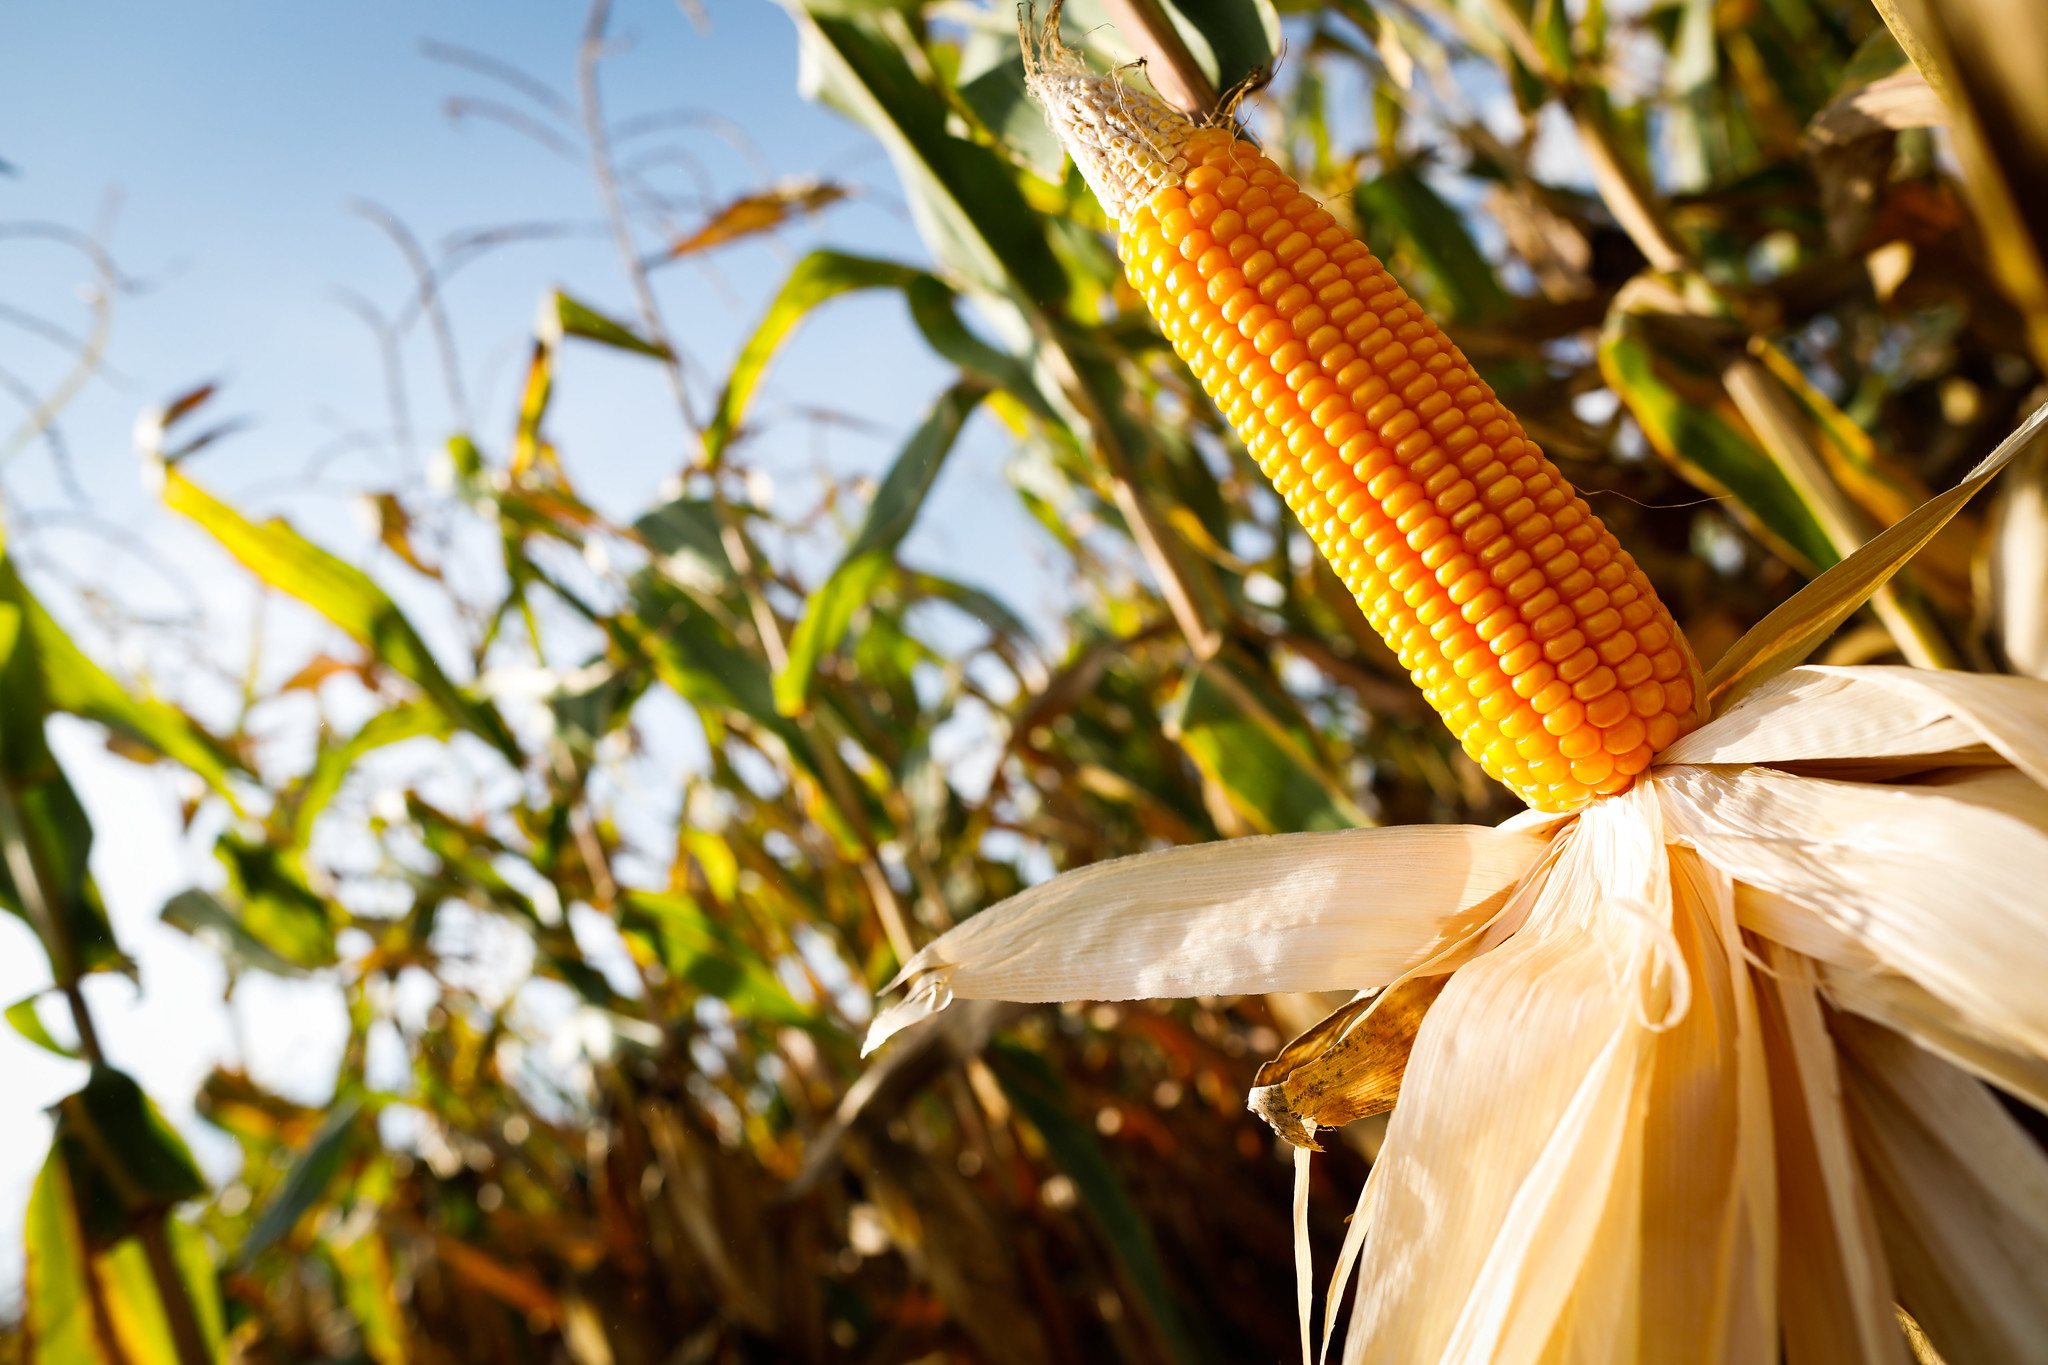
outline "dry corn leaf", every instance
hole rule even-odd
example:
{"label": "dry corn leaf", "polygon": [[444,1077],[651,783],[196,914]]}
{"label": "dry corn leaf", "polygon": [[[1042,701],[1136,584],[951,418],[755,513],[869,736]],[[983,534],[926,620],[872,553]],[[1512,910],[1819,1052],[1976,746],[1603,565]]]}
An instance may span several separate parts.
{"label": "dry corn leaf", "polygon": [[1427,826],[1278,835],[1166,850],[1084,867],[986,910],[920,951],[890,985],[908,993],[874,1020],[865,1046],[869,1052],[902,1028],[960,998],[1041,1002],[1352,989],[1389,982],[1465,937],[1486,919],[1488,898],[1517,881],[1545,849],[1540,835],[1468,826]]}
{"label": "dry corn leaf", "polygon": [[[1610,1318],[1619,1281],[1636,1273],[1642,1129],[1653,1031],[1670,1016],[1673,962],[1650,914],[1629,907],[1671,903],[1660,829],[1652,802],[1633,792],[1587,809],[1551,872],[1547,891],[1519,933],[1458,971],[1421,1026],[1396,1114],[1372,1178],[1379,1185],[1345,1360],[1370,1363],[1437,1359],[1532,1363],[1547,1356],[1560,1329],[1589,1361],[1633,1359],[1633,1335]],[[1583,1312],[1566,1312],[1575,1295],[1586,1299]]]}
{"label": "dry corn leaf", "polygon": [[1775,675],[1799,664],[1913,556],[1980,490],[2011,460],[2029,448],[2048,423],[2048,405],[2041,406],[1956,487],[1936,497],[1866,543],[1862,548],[1825,572],[1765,618],[1722,656],[1706,678],[1707,695],[1718,712]]}
{"label": "dry corn leaf", "polygon": [[1999,640],[2010,668],[2036,678],[2048,678],[2048,449],[2037,448],[2017,461],[2006,481],[1988,557],[1993,616]]}
{"label": "dry corn leaf", "polygon": [[1409,978],[1344,1006],[1287,1046],[1257,1072],[1247,1105],[1293,1146],[1322,1150],[1314,1141],[1315,1129],[1335,1127],[1394,1108],[1416,1032],[1429,1008],[1451,978],[1448,974]]}
{"label": "dry corn leaf", "polygon": [[[2031,820],[2016,818],[1961,782],[1935,789],[1818,780],[1749,768],[1668,768],[1655,783],[1674,834],[1741,881],[1786,896],[1824,917],[1892,969],[1911,978],[2014,1049],[2048,1055],[2048,937],[2040,920],[2041,888],[2048,883],[2048,833]],[[2033,787],[2042,820],[2048,820],[2048,795]]]}
{"label": "dry corn leaf", "polygon": [[1828,1000],[1839,1009],[1873,1021],[1906,1037],[1928,1052],[2048,1112],[2048,1058],[2014,1049],[1904,976],[1881,969],[1859,969],[1822,962],[1819,981]]}
{"label": "dry corn leaf", "polygon": [[847,197],[849,191],[835,183],[806,179],[787,182],[737,199],[719,208],[699,230],[673,244],[667,252],[670,259],[701,253],[742,238],[773,230],[796,218],[807,217]]}
{"label": "dry corn leaf", "polygon": [[1867,1365],[1907,1365],[1906,1344],[1894,1321],[1890,1278],[1841,1102],[1841,1084],[1834,1046],[1827,1032],[1809,960],[1777,945],[1766,945],[1766,969],[1757,986],[1769,1065],[1778,1172],[1780,1293],[1786,1365],[1863,1361]]}
{"label": "dry corn leaf", "polygon": [[2048,1158],[1990,1095],[1961,1072],[1884,1029],[1857,1020],[1835,1019],[1832,1031],[1844,1054],[1843,1075],[1848,1114],[1900,1301],[1950,1362],[1993,1361],[2032,1365],[2048,1362],[2048,1295],[2041,1292],[2042,1267],[2048,1266]]}

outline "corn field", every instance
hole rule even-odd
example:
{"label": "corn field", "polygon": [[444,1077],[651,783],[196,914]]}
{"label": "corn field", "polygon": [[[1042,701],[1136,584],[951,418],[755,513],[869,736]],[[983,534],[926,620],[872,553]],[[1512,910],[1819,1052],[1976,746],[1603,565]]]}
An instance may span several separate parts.
{"label": "corn field", "polygon": [[[763,299],[738,354],[709,363],[652,272],[834,213],[847,189],[830,178],[735,187],[713,208],[682,216],[616,152],[602,101],[612,14],[597,0],[560,80],[471,60],[463,74],[585,157],[619,271],[606,300],[545,296],[512,403],[446,435],[434,486],[377,491],[379,555],[357,564],[214,487],[208,454],[249,442],[212,386],[164,397],[137,430],[159,498],[319,641],[281,685],[250,685],[224,728],[72,642],[81,593],[12,553],[0,567],[0,900],[46,948],[51,986],[5,1011],[28,1040],[85,1064],[29,1203],[21,1320],[0,1329],[0,1360],[88,1365],[835,1362],[1211,1362],[1287,1359],[1297,1340],[1295,1154],[1246,1100],[1284,1046],[1350,997],[1318,991],[1026,1005],[967,998],[863,1057],[878,996],[935,938],[1053,874],[1139,853],[1254,835],[1503,821],[1522,806],[1452,734],[1151,312],[1105,208],[1027,91],[1020,15],[999,4],[781,0],[801,39],[803,87],[885,151],[925,255],[912,260],[813,250]],[[2020,0],[1327,0],[1073,0],[1052,21],[1085,61],[1188,111],[1225,110],[1337,225],[1370,244],[1630,555],[1705,667],[1818,576],[1958,482],[2043,402],[2048,330],[2048,17]],[[217,879],[169,899],[161,919],[248,974],[329,982],[346,1000],[349,1034],[332,1097],[307,1106],[224,1067],[204,1081],[196,1112],[241,1147],[241,1173],[213,1186],[145,1091],[104,1056],[79,981],[132,968],[87,869],[94,832],[45,735],[53,714],[89,721],[124,758],[190,773],[187,827],[216,828]],[[2048,450],[2036,443],[1811,657],[2048,679]],[[835,474],[803,517],[775,510],[749,449],[775,414],[756,401],[790,336],[855,293],[895,298],[946,375],[877,480]],[[1043,536],[1046,578],[1008,600],[898,555],[966,430],[999,433],[1015,500]],[[599,364],[673,405],[693,444],[627,454],[673,475],[660,502],[615,520],[578,495],[579,449],[555,438],[557,393]],[[1301,1215],[1314,1265],[1335,1262],[1389,1120],[1374,1112],[1325,1134]],[[701,730],[704,761],[650,823],[633,775],[659,724]],[[395,327],[440,336],[465,325],[436,289],[476,241],[419,260]],[[19,447],[58,426],[67,392],[33,395]],[[2004,1112],[2048,1143],[2048,1117],[2001,1090]],[[297,749],[264,738],[311,707],[314,735]],[[1909,1326],[1919,1360],[1975,1358]],[[1018,607],[1051,595],[1065,614],[1050,630]],[[1787,1333],[1785,1360],[1829,1360]]]}

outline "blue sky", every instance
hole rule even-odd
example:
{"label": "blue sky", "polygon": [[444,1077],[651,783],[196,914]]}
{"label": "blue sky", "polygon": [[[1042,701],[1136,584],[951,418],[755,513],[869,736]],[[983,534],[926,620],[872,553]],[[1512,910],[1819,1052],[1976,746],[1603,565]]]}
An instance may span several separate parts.
{"label": "blue sky", "polygon": [[[191,465],[196,477],[254,511],[287,511],[329,546],[378,566],[347,495],[417,480],[420,467],[347,448],[344,433],[382,423],[384,383],[369,332],[339,301],[345,289],[389,310],[408,288],[402,259],[350,202],[376,201],[431,245],[458,231],[509,223],[563,222],[581,234],[505,250],[458,278],[449,298],[480,437],[503,448],[522,343],[543,290],[558,286],[623,317],[632,299],[602,236],[589,172],[486,117],[449,118],[450,98],[483,97],[546,113],[498,83],[423,55],[424,41],[461,45],[523,69],[570,96],[583,7],[535,0],[105,3],[12,5],[0,20],[0,224],[54,223],[91,231],[118,198],[109,243],[133,290],[119,296],[108,370],[64,417],[65,451],[86,508],[72,507],[47,447],[31,448],[0,469],[12,546],[63,572],[42,582],[59,613],[83,626],[76,590],[113,592],[150,609],[183,609],[173,575],[196,594],[203,644],[233,665],[251,618],[247,589],[206,544],[158,511],[131,445],[137,412],[206,378],[226,381],[219,411],[248,417],[249,427]],[[737,147],[705,127],[685,127],[674,143],[717,195],[742,194],[767,178],[823,175],[852,184],[854,197],[811,224],[660,276],[671,324],[700,362],[721,370],[789,265],[814,244],[922,260],[884,157],[859,130],[796,96],[794,28],[769,0],[708,0],[710,31],[699,33],[673,0],[621,0],[604,77],[612,120],[677,108],[717,114],[745,135]],[[138,1073],[222,1175],[229,1152],[189,1120],[191,1089],[223,1057],[311,1100],[330,1075],[341,1022],[331,990],[246,978],[230,1013],[217,963],[154,919],[166,895],[209,876],[203,843],[178,828],[175,775],[110,758],[87,726],[59,725],[58,748],[100,831],[94,863],[122,939],[142,964],[142,992],[115,978],[91,983],[112,1060]],[[782,416],[747,452],[775,480],[779,502],[800,507],[814,469],[878,473],[946,375],[922,350],[893,297],[839,302],[806,326],[771,375],[759,411]],[[688,443],[655,368],[598,354],[568,360],[552,427],[580,489],[615,516],[644,507],[684,461]],[[1005,444],[984,418],[949,466],[905,557],[1002,591],[1014,605],[1043,620],[1057,602],[1040,547],[1001,481]],[[79,1082],[79,1071],[0,1032],[0,1305],[15,1292],[20,1209],[48,1136],[41,1110]],[[0,301],[78,332],[88,325],[80,257],[0,227]],[[415,422],[429,451],[451,423],[426,338],[416,333],[407,349]],[[42,388],[62,373],[63,355],[26,329],[0,320],[0,370]],[[19,923],[0,916],[0,1004],[47,982],[39,951]],[[267,637],[274,668],[313,636],[304,626]],[[788,416],[799,406],[830,408],[859,422],[819,429]],[[177,681],[165,661],[125,656],[115,665]]]}

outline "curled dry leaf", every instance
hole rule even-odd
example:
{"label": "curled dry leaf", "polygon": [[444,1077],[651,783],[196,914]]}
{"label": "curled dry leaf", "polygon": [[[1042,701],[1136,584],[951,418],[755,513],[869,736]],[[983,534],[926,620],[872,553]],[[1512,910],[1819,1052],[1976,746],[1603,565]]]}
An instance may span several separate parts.
{"label": "curled dry leaf", "polygon": [[671,246],[667,254],[672,259],[704,252],[739,239],[772,230],[798,218],[807,217],[849,196],[846,188],[833,182],[804,179],[790,181],[738,198],[718,209],[699,230]]}
{"label": "curled dry leaf", "polygon": [[1287,1045],[1280,1054],[1259,1069],[1247,1105],[1293,1146],[1321,1150],[1313,1135],[1318,1128],[1332,1128],[1394,1108],[1408,1058],[1424,1015],[1451,978],[1448,974],[1406,980],[1354,1000]]}

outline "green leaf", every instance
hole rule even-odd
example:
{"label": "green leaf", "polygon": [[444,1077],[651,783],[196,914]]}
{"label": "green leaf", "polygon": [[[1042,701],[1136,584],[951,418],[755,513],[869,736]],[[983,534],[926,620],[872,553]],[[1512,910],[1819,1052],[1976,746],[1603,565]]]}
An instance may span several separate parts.
{"label": "green leaf", "polygon": [[739,1015],[773,1023],[806,1026],[815,1021],[811,1013],[798,1004],[764,961],[689,897],[634,891],[626,894],[625,905],[629,918],[639,918],[651,925],[661,945],[665,964],[672,974],[729,1003]]}
{"label": "green leaf", "polygon": [[24,1324],[35,1346],[34,1361],[48,1365],[111,1365],[112,1360],[95,1328],[88,1280],[90,1257],[75,1213],[68,1170],[59,1150],[53,1149],[36,1178],[28,1204],[25,1232],[26,1269],[23,1300]]}
{"label": "green leaf", "polygon": [[597,682],[579,691],[563,689],[549,697],[548,702],[558,735],[580,759],[588,759],[599,741],[625,723],[635,703],[652,680],[643,669],[608,670]]}
{"label": "green leaf", "polygon": [[[32,1188],[25,1225],[26,1268],[22,1323],[33,1349],[26,1359],[40,1365],[182,1365],[146,1254],[138,1239],[126,1237],[100,1253],[90,1248],[79,1224],[69,1168],[61,1147],[53,1147]],[[222,1358],[224,1324],[217,1281],[201,1233],[177,1219],[166,1219],[165,1230],[184,1293],[194,1311],[208,1358]],[[95,1297],[105,1314],[95,1313]]]}
{"label": "green leaf", "polygon": [[775,704],[783,714],[793,716],[803,713],[815,681],[818,660],[838,647],[860,607],[869,601],[895,564],[886,551],[875,551],[842,560],[825,582],[809,596],[803,617],[789,640],[787,662],[774,681]]}
{"label": "green leaf", "polygon": [[102,724],[121,736],[188,768],[225,795],[227,773],[244,769],[220,742],[175,708],[164,703],[135,697],[82,653],[19,579],[11,558],[0,559],[0,598],[20,610],[25,641],[32,647],[41,675],[44,706]]}
{"label": "green leaf", "polygon": [[984,342],[967,329],[957,314],[958,294],[935,277],[919,273],[902,286],[913,319],[926,341],[939,355],[989,386],[1006,390],[1035,415],[1051,423],[1060,420],[1024,361]]}
{"label": "green leaf", "polygon": [[118,948],[102,902],[88,872],[93,832],[86,814],[47,745],[44,729],[47,710],[44,678],[33,631],[24,629],[28,615],[18,603],[0,599],[0,905],[25,920],[42,939],[58,984],[68,984],[83,972],[131,967]]}
{"label": "green leaf", "polygon": [[439,704],[430,702],[401,702],[371,716],[349,740],[321,748],[312,771],[304,778],[291,799],[291,827],[294,846],[303,849],[310,841],[316,820],[339,791],[348,773],[368,753],[411,738],[444,739],[453,732],[455,722]]}
{"label": "green leaf", "polygon": [[516,742],[493,707],[464,694],[446,675],[420,636],[391,599],[367,574],[310,542],[280,518],[254,524],[186,478],[181,469],[175,466],[165,468],[165,504],[195,521],[265,583],[305,603],[375,654],[379,661],[415,683],[459,725],[486,740],[518,768],[525,762]]}
{"label": "green leaf", "polygon": [[[707,456],[715,462],[737,434],[760,378],[776,352],[810,310],[845,293],[888,287],[902,291],[916,326],[934,351],[972,376],[1013,393],[1032,413],[1053,421],[1054,413],[1025,363],[976,337],[958,318],[956,292],[934,276],[901,263],[820,250],[806,257],[794,268],[734,364],[705,437]],[[705,525],[706,504],[678,502],[670,508],[704,508],[703,512],[684,510],[680,516],[698,524],[665,526],[667,508],[652,514],[654,532],[678,536],[677,550],[708,556],[715,542],[717,556],[708,563],[730,575],[715,517]]]}
{"label": "green leaf", "polygon": [[[128,1237],[95,1257],[97,1278],[128,1365],[183,1365],[147,1253],[138,1238]],[[185,1294],[197,1316],[203,1344],[210,1358],[220,1359],[223,1332],[218,1283],[207,1258],[203,1234],[173,1218],[166,1222],[166,1233]]]}
{"label": "green leaf", "polygon": [[82,1228],[90,1245],[104,1248],[128,1233],[138,1215],[160,1213],[177,1203],[204,1195],[208,1188],[186,1146],[131,1077],[110,1067],[96,1064],[85,1087],[57,1105],[57,1142],[64,1154]]}
{"label": "green leaf", "polygon": [[978,383],[961,383],[946,391],[897,456],[873,500],[861,528],[829,579],[809,598],[804,615],[790,641],[786,665],[774,681],[777,708],[790,716],[801,712],[814,682],[819,659],[837,648],[858,608],[867,601],[893,562],[893,551],[912,527],[930,489],[967,420],[987,390]]}
{"label": "green leaf", "polygon": [[1278,13],[1271,0],[1160,0],[1184,38],[1195,38],[1188,46],[1215,86],[1222,95],[1256,72],[1271,65],[1279,55],[1282,37]]}
{"label": "green leaf", "polygon": [[797,0],[782,0],[796,20],[802,40],[804,93],[828,102],[863,125],[882,142],[896,168],[921,235],[936,258],[969,282],[1028,307],[1044,307],[1067,297],[1068,282],[1039,222],[997,152],[953,134],[948,128],[952,113],[946,101],[919,79],[906,52],[886,27],[872,19],[834,16]]}
{"label": "green leaf", "polygon": [[36,992],[16,1002],[5,1010],[5,1019],[23,1037],[48,1051],[66,1059],[77,1060],[81,1056],[76,1048],[66,1047],[55,1040],[41,1019],[37,1006],[43,992]]}
{"label": "green leaf", "polygon": [[1359,185],[1354,193],[1361,218],[1382,231],[1391,232],[1405,251],[1428,273],[1460,322],[1473,322],[1498,317],[1510,311],[1512,303],[1468,232],[1461,216],[1433,190],[1415,167],[1404,166]]}
{"label": "green leaf", "polygon": [[1312,737],[1292,705],[1226,654],[1190,672],[1162,715],[1168,730],[1204,774],[1223,789],[1235,809],[1260,833],[1348,828],[1371,823],[1321,768]]}
{"label": "green leaf", "polygon": [[305,975],[304,968],[281,954],[250,932],[240,919],[210,894],[202,890],[192,889],[177,894],[167,902],[160,913],[162,921],[202,942],[218,954],[242,966],[258,969],[276,976],[289,978]]}
{"label": "green leaf", "polygon": [[561,336],[579,337],[615,348],[664,360],[673,360],[673,353],[667,346],[648,341],[626,326],[590,308],[564,293],[557,291],[550,295],[551,310],[543,313],[541,330],[544,337],[552,341]]}
{"label": "green leaf", "polygon": [[1600,371],[1637,421],[1650,444],[1693,483],[1711,494],[1733,497],[1736,512],[1785,558],[1802,566],[1828,567],[1838,558],[1830,539],[1775,461],[1756,443],[1746,423],[1727,400],[1712,351],[1685,344],[1684,319],[1648,317],[1623,308],[1618,302],[1608,317],[1599,350]]}
{"label": "green leaf", "polygon": [[229,874],[224,902],[247,933],[289,961],[309,968],[329,965],[335,961],[334,927],[327,903],[308,886],[291,853],[267,842],[247,839],[230,829],[216,841],[215,856]]}
{"label": "green leaf", "polygon": [[245,1268],[264,1252],[288,1237],[305,1215],[324,1198],[349,1149],[361,1107],[359,1099],[351,1096],[336,1106],[307,1146],[295,1156],[289,1173],[263,1209],[235,1254],[234,1267]]}
{"label": "green leaf", "polygon": [[1109,1161],[1093,1128],[1074,1117],[1058,1075],[1043,1057],[999,1038],[989,1045],[987,1057],[1006,1094],[1042,1137],[1053,1160],[1076,1186],[1081,1207],[1086,1208],[1141,1297],[1156,1330],[1172,1358],[1187,1363],[1197,1359],[1150,1230]]}
{"label": "green leaf", "polygon": [[672,590],[668,598],[643,593],[637,611],[606,618],[603,624],[618,645],[648,661],[659,680],[697,707],[735,711],[780,731],[785,721],[775,708],[772,676],[761,659],[739,646],[710,615]]}
{"label": "green leaf", "polygon": [[735,575],[725,544],[716,506],[706,499],[677,499],[650,510],[634,522],[634,530],[658,559],[664,572],[684,586],[713,592],[730,583]]}
{"label": "green leaf", "polygon": [[1000,599],[981,589],[936,575],[916,572],[910,576],[910,585],[917,593],[947,601],[978,620],[995,633],[1028,645],[1036,642],[1029,626]]}
{"label": "green leaf", "polygon": [[956,87],[960,97],[1017,161],[1047,182],[1059,183],[1065,155],[1037,103],[1031,98],[1025,86],[1020,44],[1014,32],[976,29],[964,47]]}
{"label": "green leaf", "polygon": [[803,317],[820,303],[848,292],[879,287],[902,287],[918,273],[914,268],[897,263],[820,250],[804,258],[790,274],[760,323],[739,353],[704,438],[707,459],[715,464],[738,430],[749,402],[771,357]]}

